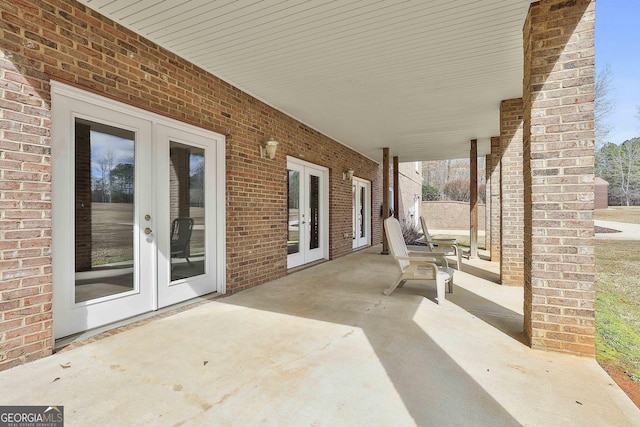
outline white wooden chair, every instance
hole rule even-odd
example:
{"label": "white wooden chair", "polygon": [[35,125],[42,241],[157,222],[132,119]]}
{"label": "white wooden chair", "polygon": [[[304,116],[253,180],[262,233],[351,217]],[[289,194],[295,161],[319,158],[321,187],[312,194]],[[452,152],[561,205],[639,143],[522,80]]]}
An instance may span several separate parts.
{"label": "white wooden chair", "polygon": [[[424,280],[436,283],[437,299],[439,305],[445,298],[445,289],[448,284],[449,293],[453,293],[453,276],[454,270],[448,266],[446,258],[441,254],[424,252],[408,251],[405,243],[400,225],[397,219],[391,217],[384,220],[384,227],[391,255],[396,259],[400,270],[400,276],[397,281],[384,291],[384,295],[389,295],[398,287],[402,287],[407,280]],[[436,261],[440,261],[441,266],[437,265]]]}
{"label": "white wooden chair", "polygon": [[423,236],[419,241],[420,242],[426,244],[427,250],[430,252],[435,252],[442,253],[447,256],[455,256],[457,260],[456,268],[462,272],[462,252],[458,247],[456,239],[433,239],[428,230],[425,219],[420,215],[420,220]]}

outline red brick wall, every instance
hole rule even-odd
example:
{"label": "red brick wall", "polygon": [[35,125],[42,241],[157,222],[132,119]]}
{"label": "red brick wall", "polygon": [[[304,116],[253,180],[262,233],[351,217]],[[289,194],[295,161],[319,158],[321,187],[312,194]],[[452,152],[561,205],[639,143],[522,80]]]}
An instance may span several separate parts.
{"label": "red brick wall", "polygon": [[[343,237],[344,232],[351,233],[351,183],[342,180],[342,172],[349,167],[354,169],[356,176],[372,181],[373,209],[372,242],[381,241],[381,220],[377,214],[381,190],[379,165],[265,104],[72,0],[53,1],[21,0],[0,3],[3,24],[0,30],[0,114],[0,209],[0,298],[0,370],[51,353],[51,298],[52,286],[50,248],[51,223],[50,188],[50,78],[66,82],[141,108],[221,133],[226,135],[227,288],[232,294],[286,274],[287,209],[286,204],[286,155],[292,156],[327,167],[330,171],[330,258],[351,253],[352,239]],[[260,159],[259,148],[270,136],[280,142],[275,160]]]}
{"label": "red brick wall", "polygon": [[594,143],[593,120],[594,82],[594,26],[595,0],[543,0],[531,6],[525,27],[524,134],[525,206],[525,259],[529,260],[525,266],[525,330],[532,347],[590,355],[595,353],[594,233],[593,222],[594,196]]}

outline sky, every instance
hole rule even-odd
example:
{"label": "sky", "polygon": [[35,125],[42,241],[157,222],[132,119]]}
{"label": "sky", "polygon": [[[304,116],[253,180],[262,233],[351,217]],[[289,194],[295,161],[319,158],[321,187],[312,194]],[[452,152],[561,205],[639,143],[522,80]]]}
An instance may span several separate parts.
{"label": "sky", "polygon": [[618,144],[634,137],[640,137],[640,118],[636,117],[640,103],[640,0],[598,0],[596,4],[595,43],[596,73],[609,64],[612,72],[612,80],[609,92],[615,103],[614,109],[608,120],[612,128],[607,140]]}

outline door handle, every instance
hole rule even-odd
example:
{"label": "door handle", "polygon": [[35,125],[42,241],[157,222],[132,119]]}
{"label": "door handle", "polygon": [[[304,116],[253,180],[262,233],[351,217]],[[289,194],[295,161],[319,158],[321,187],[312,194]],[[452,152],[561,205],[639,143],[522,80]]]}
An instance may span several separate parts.
{"label": "door handle", "polygon": [[152,233],[152,229],[148,227],[144,229],[144,233],[147,235],[148,235]]}

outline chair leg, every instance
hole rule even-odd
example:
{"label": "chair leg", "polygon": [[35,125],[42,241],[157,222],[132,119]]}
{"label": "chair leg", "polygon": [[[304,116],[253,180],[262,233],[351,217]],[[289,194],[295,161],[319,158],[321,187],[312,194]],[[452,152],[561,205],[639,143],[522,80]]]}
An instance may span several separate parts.
{"label": "chair leg", "polygon": [[445,288],[446,284],[444,279],[440,278],[436,278],[437,296],[437,303],[440,304],[445,300]]}
{"label": "chair leg", "polygon": [[401,283],[404,284],[404,280],[400,279],[397,280],[392,286],[387,289],[384,290],[384,295],[390,295]]}
{"label": "chair leg", "polygon": [[189,258],[185,256],[185,258],[187,261],[189,266],[192,267],[192,263],[189,259]]}

